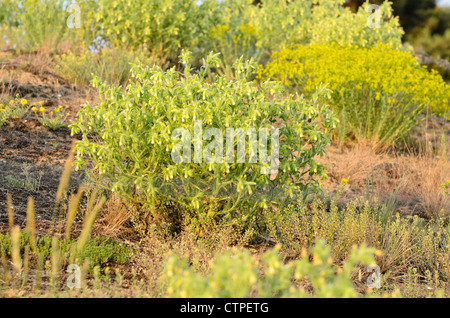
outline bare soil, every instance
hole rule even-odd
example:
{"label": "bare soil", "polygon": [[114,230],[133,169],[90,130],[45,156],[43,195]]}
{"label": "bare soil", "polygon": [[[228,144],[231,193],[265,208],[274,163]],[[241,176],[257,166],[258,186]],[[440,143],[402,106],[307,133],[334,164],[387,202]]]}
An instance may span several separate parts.
{"label": "bare soil", "polygon": [[[64,163],[70,151],[72,140],[69,129],[63,128],[53,131],[43,126],[35,119],[27,116],[26,118],[9,120],[0,130],[0,222],[7,222],[6,205],[6,194],[11,193],[13,200],[15,220],[19,224],[24,221],[26,214],[27,197],[32,196],[35,202],[36,215],[38,219],[48,219],[52,217],[52,210]],[[71,192],[80,185],[83,177],[83,172],[73,172],[71,176],[70,188]]]}
{"label": "bare soil", "polygon": [[[27,201],[30,196],[34,199],[37,220],[48,220],[52,218],[55,197],[64,165],[69,153],[73,140],[80,136],[71,136],[70,129],[64,127],[54,130],[40,124],[33,112],[29,111],[23,118],[10,120],[0,128],[0,225],[7,223],[6,196],[7,192],[12,195],[15,223],[20,225],[25,221]],[[6,52],[0,52],[0,102],[11,99],[17,95],[21,98],[25,98],[30,103],[42,101],[46,109],[50,111],[59,105],[69,105],[69,120],[73,119],[83,103],[86,99],[89,89],[68,84],[65,80],[52,69],[45,57],[38,54],[29,54],[13,57]],[[69,192],[76,190],[83,180],[84,173],[73,171],[71,177],[69,188]]]}

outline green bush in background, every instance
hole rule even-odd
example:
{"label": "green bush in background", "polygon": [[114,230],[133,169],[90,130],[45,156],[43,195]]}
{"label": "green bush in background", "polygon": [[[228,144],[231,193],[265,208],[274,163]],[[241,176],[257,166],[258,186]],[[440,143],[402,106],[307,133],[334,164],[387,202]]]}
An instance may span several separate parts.
{"label": "green bush in background", "polygon": [[[302,0],[290,1],[264,0],[256,4],[251,0],[206,0],[199,2],[194,0],[136,1],[86,0],[74,2],[79,10],[75,12],[70,2],[58,0],[8,0],[0,6],[0,28],[6,39],[6,47],[26,51],[46,49],[56,52],[70,49],[66,56],[58,59],[57,64],[65,73],[69,68],[68,76],[78,82],[86,82],[83,67],[78,67],[78,63],[87,68],[93,64],[93,70],[98,70],[97,65],[105,62],[86,63],[86,56],[94,55],[86,52],[121,52],[118,61],[132,60],[124,52],[139,52],[162,65],[175,66],[182,49],[194,52],[195,60],[192,65],[201,65],[200,61],[211,51],[221,53],[219,67],[215,70],[222,74],[232,75],[232,66],[235,60],[242,57],[246,60],[252,58],[258,63],[265,64],[272,53],[291,45],[302,44],[322,44],[334,42],[343,45],[356,45],[369,48],[377,43],[387,44],[398,50],[409,50],[400,42],[403,32],[396,17],[392,17],[392,8],[387,1],[380,6],[381,19],[380,28],[369,28],[368,22],[372,13],[367,12],[366,3],[356,14],[343,6],[345,0]],[[81,20],[80,28],[69,28],[67,24],[69,19],[78,12]],[[118,77],[126,73],[118,71]],[[77,60],[76,64],[71,63],[71,59]],[[99,76],[105,72],[100,69]],[[97,59],[91,56],[88,60]]]}
{"label": "green bush in background", "polygon": [[428,107],[433,113],[449,116],[449,109],[450,88],[436,71],[427,72],[410,53],[396,50],[388,46],[378,45],[371,48],[363,48],[355,46],[340,46],[336,44],[289,47],[273,54],[272,59],[264,69],[260,70],[260,76],[275,79],[306,95],[310,95],[320,83],[329,83],[332,93],[332,107],[340,122],[339,128],[341,141],[351,132],[360,141],[368,140],[383,145],[389,145],[403,137],[415,126],[422,111]]}
{"label": "green bush in background", "polygon": [[62,76],[73,83],[86,85],[90,83],[95,75],[110,84],[123,85],[128,81],[132,63],[141,63],[152,64],[155,62],[141,54],[131,52],[118,48],[110,49],[106,48],[98,52],[85,51],[84,53],[76,54],[71,51],[55,57],[56,61],[56,68]]}
{"label": "green bush in background", "polygon": [[6,0],[1,7],[3,19],[0,20],[1,28],[1,32],[6,39],[7,46],[22,51],[34,51],[39,49],[45,47],[52,51],[58,48],[66,38],[66,33],[68,29],[66,22],[67,17],[65,11],[64,1],[56,0],[49,1],[43,0],[26,1],[16,0]]}
{"label": "green bush in background", "polygon": [[98,8],[93,17],[96,25],[99,25],[98,34],[103,40],[115,47],[122,47],[134,50],[142,50],[149,55],[176,63],[179,55],[183,49],[192,50],[200,44],[208,27],[203,24],[208,20],[208,0],[201,4],[191,0],[169,0],[165,1],[155,0],[130,0],[122,1],[98,0]]}
{"label": "green bush in background", "polygon": [[380,6],[382,17],[380,28],[369,28],[367,24],[370,14],[364,5],[356,14],[343,6],[344,0],[301,0],[287,2],[274,0],[263,0],[256,5],[250,0],[229,0],[225,1],[207,0],[199,2],[194,0],[142,1],[83,0],[75,3],[79,9],[81,24],[79,28],[70,28],[66,25],[69,18],[74,12],[69,2],[58,0],[7,0],[0,7],[0,24],[10,44],[24,50],[35,50],[47,44],[54,49],[67,40],[79,46],[88,47],[94,44],[134,50],[143,50],[147,54],[176,62],[182,49],[199,52],[204,56],[212,50],[222,53],[224,61],[230,68],[236,59],[243,55],[245,59],[252,57],[259,62],[264,58],[268,58],[271,53],[291,44],[327,43],[334,42],[344,45],[358,45],[366,47],[379,43],[389,44],[398,49],[402,48],[401,37],[403,33],[397,18],[393,17],[391,5],[387,1]]}
{"label": "green bush in background", "polygon": [[389,2],[383,3],[380,7],[381,22],[379,28],[369,28],[368,23],[371,13],[367,12],[367,3],[356,14],[343,6],[345,0],[313,0],[291,1],[265,0],[260,1],[258,5],[254,5],[252,0],[219,1],[213,13],[216,22],[210,28],[210,39],[207,44],[212,45],[211,49],[222,54],[222,69],[226,70],[231,67],[233,61],[241,56],[248,59],[253,57],[259,63],[265,63],[272,53],[288,46],[298,44],[325,44],[333,42],[343,45],[356,45],[362,47],[370,47],[378,43],[386,44],[400,50],[412,50],[408,47],[404,47],[401,40],[403,33],[397,18],[392,15],[392,9]]}

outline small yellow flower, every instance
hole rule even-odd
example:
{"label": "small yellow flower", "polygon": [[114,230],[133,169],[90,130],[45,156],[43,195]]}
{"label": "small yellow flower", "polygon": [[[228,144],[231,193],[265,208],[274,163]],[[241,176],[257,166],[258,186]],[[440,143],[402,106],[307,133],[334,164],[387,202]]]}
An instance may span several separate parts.
{"label": "small yellow flower", "polygon": [[36,111],[36,107],[34,105],[31,109],[32,111]]}
{"label": "small yellow flower", "polygon": [[344,178],[341,180],[341,184],[347,184],[348,183],[348,179]]}
{"label": "small yellow flower", "polygon": [[45,111],[45,108],[44,107],[40,107],[40,111],[43,112]]}
{"label": "small yellow flower", "polygon": [[23,105],[26,105],[28,103],[26,99],[21,99],[20,103]]}

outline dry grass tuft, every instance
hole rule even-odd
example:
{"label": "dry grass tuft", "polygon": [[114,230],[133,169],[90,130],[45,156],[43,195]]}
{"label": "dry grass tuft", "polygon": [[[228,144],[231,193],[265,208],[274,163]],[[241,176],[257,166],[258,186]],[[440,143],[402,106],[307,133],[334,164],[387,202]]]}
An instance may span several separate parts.
{"label": "dry grass tuft", "polygon": [[340,198],[342,204],[363,195],[372,202],[379,201],[384,202],[395,193],[395,207],[403,215],[417,215],[428,218],[435,217],[440,214],[450,215],[450,199],[439,186],[450,178],[450,164],[446,158],[427,153],[422,155],[400,154],[389,154],[385,152],[376,152],[373,148],[359,146],[349,149],[342,149],[332,146],[327,149],[327,156],[318,160],[328,168],[329,177],[324,183],[324,187],[332,192],[337,191],[344,179],[349,180]]}
{"label": "dry grass tuft", "polygon": [[100,214],[98,219],[94,226],[93,235],[99,235],[108,236],[115,239],[125,239],[136,240],[136,234],[134,230],[130,227],[131,219],[130,213],[126,205],[123,204],[123,199],[117,196],[112,196],[106,203]]}
{"label": "dry grass tuft", "polygon": [[422,156],[416,157],[408,156],[404,156],[397,159],[404,165],[409,167],[409,172],[406,176],[406,180],[405,184],[401,186],[400,193],[402,200],[410,203],[410,208],[413,214],[418,214],[424,217],[435,217],[441,214],[446,215],[450,215],[450,197],[446,195],[440,186],[450,177],[450,162],[434,156]]}

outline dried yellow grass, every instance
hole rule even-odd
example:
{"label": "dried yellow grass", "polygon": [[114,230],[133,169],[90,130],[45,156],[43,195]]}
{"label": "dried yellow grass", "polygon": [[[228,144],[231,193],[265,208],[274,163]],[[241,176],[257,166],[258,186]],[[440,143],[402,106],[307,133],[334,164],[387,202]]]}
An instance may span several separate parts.
{"label": "dried yellow grass", "polygon": [[445,158],[428,153],[419,155],[405,154],[389,154],[385,152],[378,152],[370,147],[357,146],[350,149],[341,149],[332,146],[327,149],[327,156],[317,159],[327,167],[329,178],[324,181],[323,187],[333,192],[339,188],[343,179],[348,181],[340,200],[347,202],[363,195],[370,195],[375,196],[380,200],[386,199],[390,195],[396,192],[396,203],[398,211],[403,214],[416,214],[428,218],[450,214],[450,197],[446,195],[440,185],[450,178],[450,163]]}

